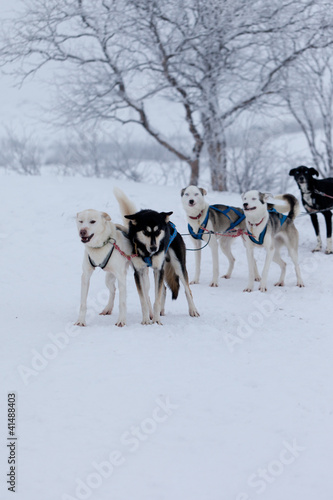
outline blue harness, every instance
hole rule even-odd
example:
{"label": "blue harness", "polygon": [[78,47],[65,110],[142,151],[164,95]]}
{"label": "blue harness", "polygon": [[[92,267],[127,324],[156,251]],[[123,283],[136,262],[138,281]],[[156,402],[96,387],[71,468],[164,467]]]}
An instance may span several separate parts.
{"label": "blue harness", "polygon": [[[167,252],[172,242],[175,238],[177,234],[176,225],[171,222],[170,222],[167,224],[171,227],[172,231],[170,232],[170,236],[169,241],[165,250],[165,254]],[[152,266],[152,257],[148,256],[147,257],[143,257],[143,260],[149,268],[150,267]]]}
{"label": "blue harness", "polygon": [[[228,206],[225,210],[221,210],[215,205],[210,205],[207,212],[206,216],[197,233],[195,233],[191,225],[188,223],[188,229],[190,234],[194,239],[201,240],[208,221],[209,215],[209,210],[211,209],[221,213],[227,217],[230,221],[230,227],[224,232],[226,233],[234,228],[238,225],[245,219],[245,215],[235,208]],[[238,217],[237,221],[232,222],[228,214],[232,210]]]}
{"label": "blue harness", "polygon": [[[263,244],[267,229],[267,223],[266,225],[262,232],[260,233],[258,241],[248,230],[248,235],[252,242],[258,245],[262,245]],[[286,220],[288,216],[286,215],[284,215],[276,211],[277,210],[273,208],[267,211],[270,213],[275,213],[279,216],[280,222],[281,227]]]}

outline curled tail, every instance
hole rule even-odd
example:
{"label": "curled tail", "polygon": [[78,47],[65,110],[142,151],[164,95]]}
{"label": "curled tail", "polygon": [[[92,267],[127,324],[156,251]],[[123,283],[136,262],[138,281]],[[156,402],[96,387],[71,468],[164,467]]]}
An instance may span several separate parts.
{"label": "curled tail", "polygon": [[131,215],[137,213],[137,210],[134,204],[132,203],[121,189],[117,187],[114,187],[113,192],[117,200],[119,205],[120,211],[122,215],[124,223],[124,224],[127,228],[130,221],[123,216],[127,215]]}
{"label": "curled tail", "polygon": [[276,200],[280,200],[284,203],[280,204],[275,204],[274,202],[273,206],[277,211],[281,213],[285,213],[288,212],[287,217],[293,220],[294,220],[300,212],[300,208],[299,203],[297,199],[294,195],[287,193],[286,194],[278,195],[273,198]]}

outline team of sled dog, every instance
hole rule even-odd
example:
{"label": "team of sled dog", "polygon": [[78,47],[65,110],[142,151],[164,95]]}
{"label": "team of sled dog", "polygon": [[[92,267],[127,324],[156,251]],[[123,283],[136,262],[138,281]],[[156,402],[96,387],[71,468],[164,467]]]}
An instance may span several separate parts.
{"label": "team of sled dog", "polygon": [[[89,209],[77,213],[77,224],[79,235],[85,246],[81,284],[81,303],[77,325],[86,326],[87,298],[91,276],[97,266],[106,271],[106,285],[109,290],[109,300],[101,315],[112,314],[117,280],[119,291],[119,313],[116,325],[120,327],[126,325],[126,278],[128,267],[132,266],[142,311],[142,324],[160,323],[164,313],[166,294],[166,285],[170,288],[173,300],[177,298],[181,282],[184,287],[190,316],[195,317],[199,316],[191,293],[186,265],[186,248],[183,239],[170,219],[172,212],[158,212],[148,209],[138,211],[134,205],[119,188],[114,188],[114,194],[118,202],[123,219],[123,224],[114,224],[107,213]],[[298,260],[298,247],[299,237],[294,221],[300,210],[298,200],[291,194],[274,196],[254,190],[242,194],[243,208],[220,205],[209,205],[205,199],[206,191],[195,186],[189,186],[181,190],[181,199],[187,218],[189,230],[196,248],[194,278],[191,284],[199,283],[202,241],[210,245],[213,271],[210,286],[218,287],[219,274],[218,245],[229,261],[229,266],[224,278],[231,278],[235,260],[230,248],[234,237],[241,235],[246,251],[248,263],[248,282],[244,291],[251,292],[255,281],[259,281],[259,291],[267,292],[267,279],[271,261],[276,262],[282,271],[276,286],[284,286],[286,266],[280,255],[280,246],[286,246],[295,268],[298,288],[304,286]],[[310,215],[317,238],[316,252],[322,249],[317,214],[322,211],[326,220],[327,232],[327,253],[332,253],[331,214],[333,203],[333,178],[317,180],[312,177],[320,175],[315,169],[303,166],[290,170],[289,175],[293,176],[300,190],[304,208]],[[267,253],[260,278],[254,254],[255,247],[263,247]],[[151,304],[149,293],[149,267],[153,269],[155,294],[154,305]]]}

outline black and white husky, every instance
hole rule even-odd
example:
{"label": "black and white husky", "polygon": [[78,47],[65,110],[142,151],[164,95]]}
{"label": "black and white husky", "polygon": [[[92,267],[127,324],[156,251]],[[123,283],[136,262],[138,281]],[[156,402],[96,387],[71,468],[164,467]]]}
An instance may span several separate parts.
{"label": "black and white husky", "polygon": [[[231,245],[234,240],[232,231],[242,230],[246,230],[245,217],[242,208],[234,207],[223,205],[209,205],[205,199],[207,192],[205,189],[192,185],[181,190],[182,205],[186,213],[189,232],[194,240],[194,244],[196,248],[195,257],[195,275],[191,284],[199,284],[201,261],[201,241],[208,242],[212,253],[212,261],[213,273],[210,287],[218,287],[219,271],[219,261],[218,248],[219,244],[222,251],[228,260],[229,266],[226,274],[221,277],[229,279],[233,271],[235,259],[231,250]],[[260,277],[255,263],[256,280],[259,281]]]}
{"label": "black and white husky", "polygon": [[[267,291],[267,280],[269,268],[272,260],[280,266],[281,270],[281,274],[276,286],[283,286],[286,272],[286,264],[282,259],[280,255],[280,246],[285,245],[294,264],[297,280],[297,286],[302,287],[304,286],[300,271],[298,260],[298,231],[293,222],[299,211],[299,204],[297,199],[291,194],[287,194],[276,196],[275,199],[283,201],[281,205],[269,205],[268,202],[270,195],[254,190],[244,193],[242,196],[244,212],[246,216],[247,235],[245,237],[249,269],[249,279],[247,288],[243,291],[252,292],[255,277],[254,268],[254,260],[253,251],[254,247],[264,247],[266,251],[266,257],[259,290],[263,292]],[[290,211],[286,216],[279,212]]]}
{"label": "black and white husky", "polygon": [[333,254],[332,239],[332,220],[333,198],[333,178],[315,179],[314,176],[320,176],[317,170],[313,168],[309,168],[305,166],[300,166],[289,171],[289,175],[294,178],[301,192],[303,206],[310,215],[317,239],[317,244],[313,251],[314,252],[320,251],[322,247],[322,242],[320,234],[320,229],[318,221],[317,212],[322,212],[326,222],[327,242],[326,254]]}
{"label": "black and white husky", "polygon": [[[128,226],[128,236],[132,246],[132,262],[135,280],[140,299],[142,311],[142,324],[148,324],[152,323],[162,324],[160,316],[164,314],[164,308],[166,293],[164,280],[171,290],[173,299],[177,298],[180,286],[179,279],[184,286],[190,315],[195,317],[199,315],[194,303],[188,281],[188,275],[186,267],[186,249],[183,239],[169,219],[173,212],[157,212],[153,210],[145,210],[137,211],[132,203],[120,189],[115,188],[114,193],[119,204],[121,213]],[[155,287],[155,301],[152,309],[149,297],[149,267],[153,268]]]}

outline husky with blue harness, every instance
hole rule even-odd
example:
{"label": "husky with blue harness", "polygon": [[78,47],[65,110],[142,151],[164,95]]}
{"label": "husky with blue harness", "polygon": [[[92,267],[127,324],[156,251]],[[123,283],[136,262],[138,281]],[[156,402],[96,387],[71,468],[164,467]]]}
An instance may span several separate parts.
{"label": "husky with blue harness", "polygon": [[[266,257],[259,289],[262,293],[267,291],[267,280],[269,268],[272,260],[280,266],[281,270],[280,278],[274,286],[284,286],[286,270],[286,264],[282,259],[280,255],[280,248],[285,245],[294,264],[297,280],[297,287],[303,287],[304,285],[300,271],[298,260],[298,243],[299,239],[298,232],[293,222],[299,212],[299,203],[295,196],[288,194],[279,195],[274,197],[274,200],[280,200],[280,204],[267,204],[271,195],[252,190],[247,192],[242,195],[244,213],[246,217],[246,223],[247,231],[245,237],[249,270],[249,274],[248,287],[243,291],[252,292],[255,278],[255,268],[253,251],[255,247],[263,247],[266,251]],[[283,212],[288,212],[288,215],[282,215]]]}
{"label": "husky with blue harness", "polygon": [[[196,249],[195,256],[195,275],[192,284],[199,283],[201,262],[201,246],[203,241],[209,244],[212,254],[213,274],[210,286],[214,287],[218,287],[219,271],[219,266],[218,245],[228,259],[229,265],[227,272],[222,278],[230,279],[233,270],[235,259],[231,251],[231,245],[235,238],[235,236],[239,236],[246,228],[245,221],[245,216],[242,209],[240,208],[217,204],[213,205],[209,205],[204,198],[207,194],[205,189],[194,186],[190,186],[181,190],[181,196],[183,207],[187,215],[188,227],[189,232],[192,237]],[[257,270],[256,275],[256,280],[260,279],[259,275]]]}
{"label": "husky with blue harness", "polygon": [[[162,325],[160,316],[164,314],[164,309],[166,294],[165,282],[171,290],[173,299],[177,299],[181,281],[184,287],[189,309],[189,315],[195,317],[200,316],[195,306],[189,285],[186,264],[186,250],[184,242],[173,223],[169,219],[173,212],[158,212],[149,209],[137,211],[132,203],[120,189],[116,188],[114,192],[120,207],[121,213],[128,228],[128,238],[132,246],[132,257],[131,262],[134,269],[134,276],[142,308],[142,324],[158,323]],[[153,309],[149,298],[149,267],[154,271],[155,293],[155,300]]]}

